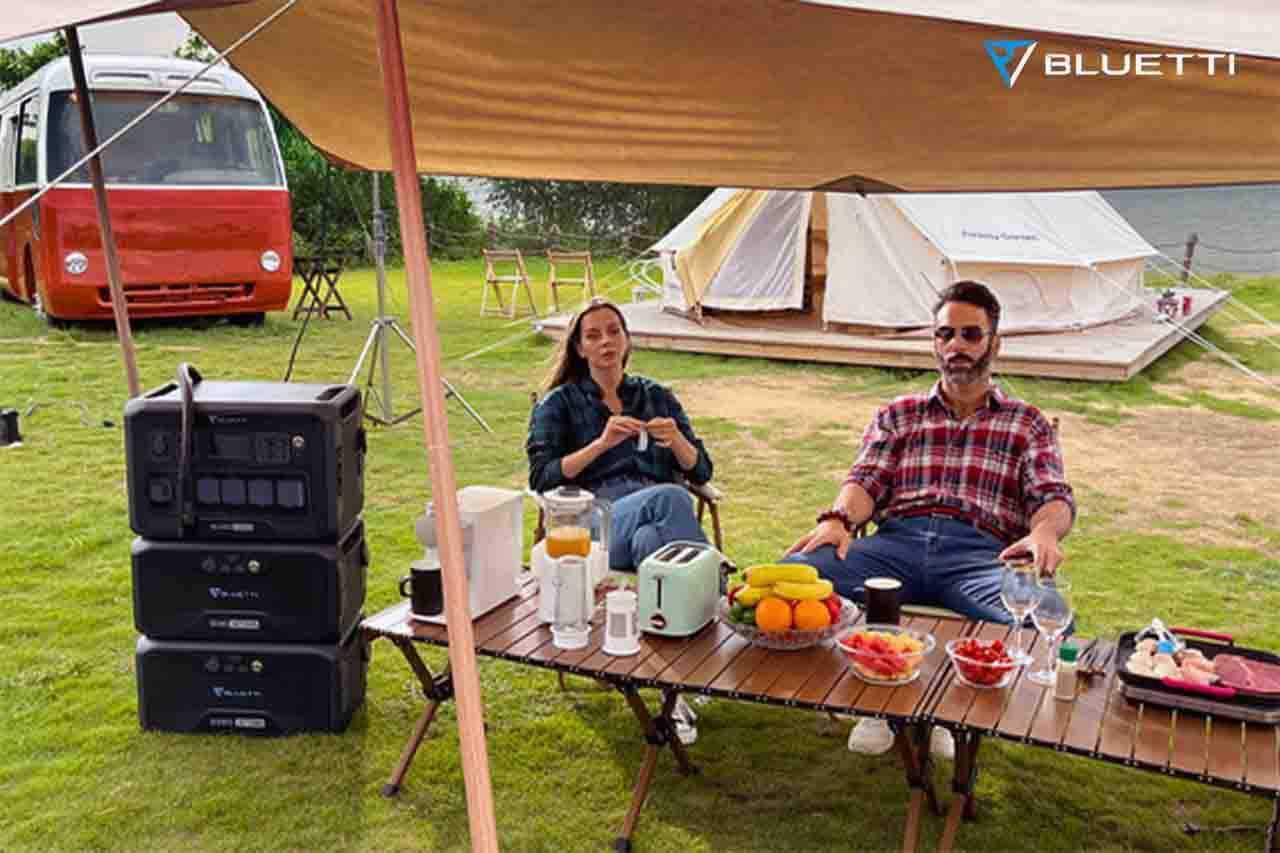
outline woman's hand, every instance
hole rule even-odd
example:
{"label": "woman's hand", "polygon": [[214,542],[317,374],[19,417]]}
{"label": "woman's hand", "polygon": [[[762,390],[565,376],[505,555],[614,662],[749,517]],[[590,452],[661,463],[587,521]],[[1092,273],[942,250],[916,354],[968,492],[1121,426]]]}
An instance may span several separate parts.
{"label": "woman's hand", "polygon": [[650,420],[645,425],[652,439],[660,446],[667,448],[671,448],[674,442],[683,437],[678,428],[674,419],[667,417],[658,417]]}
{"label": "woman's hand", "polygon": [[637,418],[620,415],[615,415],[610,417],[606,425],[605,430],[597,440],[600,444],[603,450],[611,449],[624,441],[637,435],[645,428],[645,423]]}
{"label": "woman's hand", "polygon": [[832,545],[836,547],[837,558],[843,560],[847,554],[852,538],[839,519],[829,519],[814,527],[811,531],[796,541],[787,552],[787,556],[798,553],[805,554],[825,545]]}

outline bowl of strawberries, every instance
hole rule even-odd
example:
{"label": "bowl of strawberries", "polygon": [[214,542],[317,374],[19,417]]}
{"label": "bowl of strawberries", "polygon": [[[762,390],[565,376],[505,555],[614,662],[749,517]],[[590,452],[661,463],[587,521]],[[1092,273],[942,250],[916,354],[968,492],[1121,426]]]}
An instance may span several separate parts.
{"label": "bowl of strawberries", "polygon": [[976,688],[1002,688],[1007,686],[1015,679],[1019,664],[1008,652],[1001,640],[984,640],[974,637],[952,639],[945,646],[946,653],[954,666],[957,679],[965,685]]}

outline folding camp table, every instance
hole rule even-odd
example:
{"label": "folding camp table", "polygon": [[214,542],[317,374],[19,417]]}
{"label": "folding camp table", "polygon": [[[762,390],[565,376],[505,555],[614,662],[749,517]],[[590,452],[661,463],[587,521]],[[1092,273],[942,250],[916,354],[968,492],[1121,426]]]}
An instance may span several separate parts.
{"label": "folding camp table", "polygon": [[[1274,813],[1266,835],[1266,850],[1280,850],[1276,829],[1280,813],[1280,726],[1243,722],[1211,714],[1195,713],[1143,702],[1131,702],[1122,694],[1116,674],[1116,644],[1110,641],[1076,639],[1083,651],[1081,667],[1102,674],[1080,682],[1074,702],[1054,700],[1051,689],[1035,685],[1022,672],[1012,686],[1003,690],[975,689],[959,682],[950,666],[921,715],[953,732],[956,742],[956,759],[952,786],[954,794],[938,849],[949,852],[963,819],[975,817],[979,746],[985,736],[992,736],[1209,784],[1274,799]],[[1006,626],[982,624],[976,633],[988,639],[1005,638],[1009,630]]]}
{"label": "folding camp table", "polygon": [[[752,645],[718,621],[688,638],[666,638],[643,634],[638,655],[617,658],[603,652],[603,622],[598,613],[586,649],[563,651],[552,645],[549,628],[537,618],[537,584],[526,578],[518,596],[473,623],[477,652],[483,655],[593,678],[610,685],[622,694],[638,720],[647,748],[615,849],[627,850],[662,751],[669,748],[682,773],[694,771],[686,751],[675,735],[671,714],[680,693],[694,693],[822,711],[879,717],[890,722],[912,794],[905,827],[905,849],[915,850],[924,803],[940,813],[932,781],[929,745],[930,724],[918,712],[932,698],[947,669],[943,644],[974,626],[958,619],[912,618],[903,624],[935,634],[939,644],[922,664],[920,676],[910,684],[896,688],[868,685],[854,674],[845,656],[828,645],[793,651],[773,651]],[[405,601],[366,619],[361,625],[368,641],[386,636],[400,649],[421,684],[428,700],[382,793],[390,797],[398,793],[415,754],[442,703],[453,697],[448,670],[434,674],[418,654],[414,644],[448,645],[445,627],[413,620]],[[662,698],[652,712],[639,695],[641,689],[656,689]]]}
{"label": "folding camp table", "polygon": [[[549,628],[538,620],[536,583],[526,578],[517,597],[473,623],[479,654],[592,678],[609,684],[624,696],[639,722],[647,748],[615,849],[627,850],[663,748],[670,749],[681,773],[694,770],[670,718],[679,694],[689,693],[885,719],[891,725],[911,793],[902,848],[909,853],[917,848],[924,805],[941,814],[931,775],[932,766],[928,748],[932,726],[940,724],[953,732],[956,742],[953,793],[938,849],[949,852],[963,819],[975,817],[979,744],[988,735],[1273,798],[1277,809],[1267,835],[1267,850],[1279,850],[1275,820],[1280,817],[1280,728],[1126,701],[1113,674],[1114,642],[1084,640],[1082,666],[1105,674],[1083,683],[1074,702],[1055,701],[1051,689],[1032,683],[1022,671],[1010,688],[978,690],[959,683],[942,647],[959,635],[1008,640],[1009,626],[921,616],[904,619],[904,625],[933,633],[938,643],[912,684],[894,688],[866,684],[853,673],[845,656],[827,645],[799,651],[773,651],[750,644],[718,621],[690,637],[677,639],[642,635],[640,654],[617,658],[603,653],[603,626],[598,614],[586,649],[565,652],[552,646]],[[390,607],[361,623],[367,640],[387,637],[401,650],[422,685],[428,701],[383,792],[396,795],[440,704],[453,696],[448,672],[433,673],[419,657],[414,644],[448,645],[445,628],[412,620],[406,602]],[[653,712],[638,695],[641,689],[656,689],[662,698]]]}
{"label": "folding camp table", "polygon": [[331,313],[342,312],[349,321],[352,316],[338,288],[338,281],[347,263],[345,256],[335,254],[294,257],[294,272],[302,279],[303,289],[292,316],[295,321],[299,316],[319,315],[323,319],[328,319]]}

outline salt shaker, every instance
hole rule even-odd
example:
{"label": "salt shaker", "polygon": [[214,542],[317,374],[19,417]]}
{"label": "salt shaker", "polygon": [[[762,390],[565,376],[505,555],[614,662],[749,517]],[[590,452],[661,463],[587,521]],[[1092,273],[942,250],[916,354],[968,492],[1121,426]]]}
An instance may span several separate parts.
{"label": "salt shaker", "polygon": [[637,619],[638,599],[636,593],[630,590],[615,590],[606,594],[606,634],[603,649],[605,653],[616,656],[627,656],[635,654],[640,650]]}
{"label": "salt shaker", "polygon": [[1059,650],[1059,660],[1057,664],[1054,699],[1072,702],[1075,698],[1078,675],[1078,666],[1077,661],[1078,649],[1072,643],[1063,643]]}

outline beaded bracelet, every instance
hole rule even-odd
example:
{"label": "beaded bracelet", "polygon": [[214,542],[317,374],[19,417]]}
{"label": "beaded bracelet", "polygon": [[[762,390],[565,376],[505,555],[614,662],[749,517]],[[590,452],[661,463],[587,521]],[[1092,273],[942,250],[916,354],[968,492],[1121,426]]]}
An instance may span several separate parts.
{"label": "beaded bracelet", "polygon": [[828,520],[839,520],[847,532],[852,532],[854,525],[847,513],[843,509],[837,508],[832,508],[819,513],[816,517],[815,524],[821,524]]}

